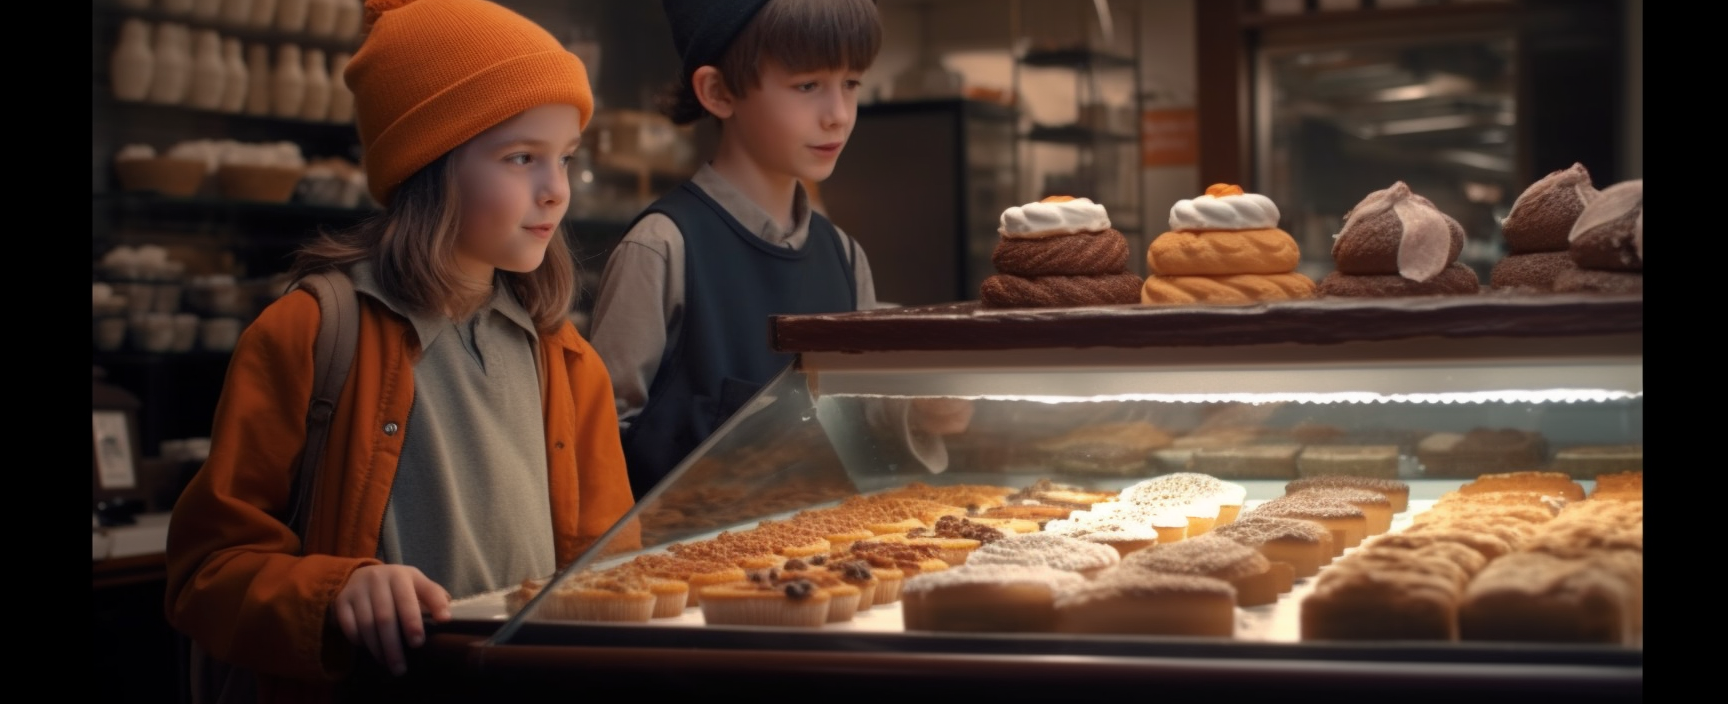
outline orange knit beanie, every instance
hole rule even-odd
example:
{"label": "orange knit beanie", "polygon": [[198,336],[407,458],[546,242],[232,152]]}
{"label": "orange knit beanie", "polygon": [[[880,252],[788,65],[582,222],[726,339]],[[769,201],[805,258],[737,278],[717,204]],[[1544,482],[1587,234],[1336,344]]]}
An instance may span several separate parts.
{"label": "orange knit beanie", "polygon": [[397,187],[417,171],[487,129],[535,106],[558,103],[575,105],[584,129],[592,114],[592,94],[584,65],[544,28],[509,9],[485,0],[366,0],[365,9],[366,38],[347,66],[343,79],[354,94],[356,121],[370,193],[385,205]]}

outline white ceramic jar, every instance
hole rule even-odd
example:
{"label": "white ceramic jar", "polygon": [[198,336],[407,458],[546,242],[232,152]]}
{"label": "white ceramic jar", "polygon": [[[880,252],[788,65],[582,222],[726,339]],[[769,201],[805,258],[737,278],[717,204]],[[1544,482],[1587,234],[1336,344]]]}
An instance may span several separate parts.
{"label": "white ceramic jar", "polygon": [[120,37],[111,56],[110,75],[113,94],[116,99],[130,101],[141,101],[148,98],[154,70],[154,50],[151,45],[151,24],[135,18],[126,20],[122,25]]}
{"label": "white ceramic jar", "polygon": [[322,38],[334,36],[337,17],[337,0],[307,0],[307,12],[305,32],[310,36]]}
{"label": "white ceramic jar", "polygon": [[327,118],[330,122],[342,124],[351,123],[354,118],[354,96],[346,84],[344,76],[346,66],[351,58],[351,53],[339,52],[332,56],[329,81],[330,89],[330,103]]}
{"label": "white ceramic jar", "polygon": [[223,40],[224,85],[219,110],[226,113],[240,113],[245,106],[248,96],[248,89],[250,76],[243,58],[241,41],[231,37]]}
{"label": "white ceramic jar", "polygon": [[327,119],[330,102],[330,82],[324,50],[313,48],[304,52],[304,96],[300,117],[309,121],[323,121]]}
{"label": "white ceramic jar", "polygon": [[337,0],[337,10],[334,35],[337,39],[346,40],[351,40],[360,36],[364,14],[364,0]]}
{"label": "white ceramic jar", "polygon": [[223,60],[220,35],[214,29],[204,29],[196,32],[190,84],[186,104],[196,109],[215,110],[221,106],[227,75],[227,67]]}
{"label": "white ceramic jar", "polygon": [[295,119],[300,117],[305,98],[305,75],[302,51],[297,44],[287,43],[279,46],[272,78],[272,88],[271,111],[276,117]]}
{"label": "white ceramic jar", "polygon": [[186,99],[191,80],[192,67],[191,38],[189,27],[178,23],[164,23],[157,26],[154,50],[155,59],[149,94],[149,101],[162,104],[182,104]]}
{"label": "white ceramic jar", "polygon": [[212,23],[220,16],[223,0],[192,0],[191,7],[188,13],[191,18],[202,23]]}
{"label": "white ceramic jar", "polygon": [[252,2],[248,24],[252,27],[260,29],[266,29],[274,27],[278,5],[278,0],[252,0]]}
{"label": "white ceramic jar", "polygon": [[264,44],[254,44],[248,47],[246,66],[248,74],[248,84],[244,112],[249,115],[262,116],[271,114],[271,100],[273,96],[273,85],[269,59],[269,47]]}
{"label": "white ceramic jar", "polygon": [[309,0],[278,0],[276,19],[276,30],[288,33],[300,33],[305,31],[309,5]]}
{"label": "white ceramic jar", "polygon": [[219,14],[219,20],[223,25],[231,27],[244,27],[250,24],[254,0],[221,0],[221,6]]}

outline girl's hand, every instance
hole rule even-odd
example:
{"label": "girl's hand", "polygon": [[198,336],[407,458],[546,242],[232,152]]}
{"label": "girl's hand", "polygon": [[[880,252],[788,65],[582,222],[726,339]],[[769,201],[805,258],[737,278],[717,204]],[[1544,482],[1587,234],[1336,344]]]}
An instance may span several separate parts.
{"label": "girl's hand", "polygon": [[401,676],[407,670],[403,642],[405,636],[410,648],[422,645],[426,636],[421,613],[430,614],[434,621],[441,622],[450,620],[448,592],[423,574],[418,568],[402,565],[370,565],[354,571],[338,596],[334,605],[336,619],[344,634],[352,642],[362,644],[395,675]]}

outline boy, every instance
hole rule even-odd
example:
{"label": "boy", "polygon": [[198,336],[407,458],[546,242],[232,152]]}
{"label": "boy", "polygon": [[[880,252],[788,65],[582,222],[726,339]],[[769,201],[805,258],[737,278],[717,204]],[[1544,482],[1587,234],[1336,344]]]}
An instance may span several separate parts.
{"label": "boy", "polygon": [[[792,356],[773,353],[768,344],[770,315],[868,310],[877,306],[868,259],[857,243],[812,209],[801,181],[819,182],[830,175],[855,122],[861,74],[873,61],[880,46],[881,26],[872,0],[662,0],[682,62],[681,74],[664,112],[680,125],[712,115],[721,125],[715,157],[690,180],[644,210],[610,257],[595,306],[592,341],[612,376],[633,493],[640,498],[789,362]],[[898,420],[924,426],[923,411],[905,411]]]}

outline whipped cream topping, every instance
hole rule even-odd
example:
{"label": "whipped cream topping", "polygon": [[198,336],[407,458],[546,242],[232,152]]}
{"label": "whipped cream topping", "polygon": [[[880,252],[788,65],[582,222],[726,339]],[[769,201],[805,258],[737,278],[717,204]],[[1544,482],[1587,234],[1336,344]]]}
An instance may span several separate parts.
{"label": "whipped cream topping", "polygon": [[1105,207],[1086,198],[1076,198],[1071,200],[1037,202],[1009,208],[1001,214],[999,234],[1006,238],[1034,239],[1088,232],[1101,232],[1109,229],[1111,225]]}
{"label": "whipped cream topping", "polygon": [[1203,195],[1193,199],[1180,200],[1170,209],[1169,226],[1173,231],[1238,230],[1276,228],[1281,214],[1270,198],[1259,194],[1245,193],[1226,196]]}

